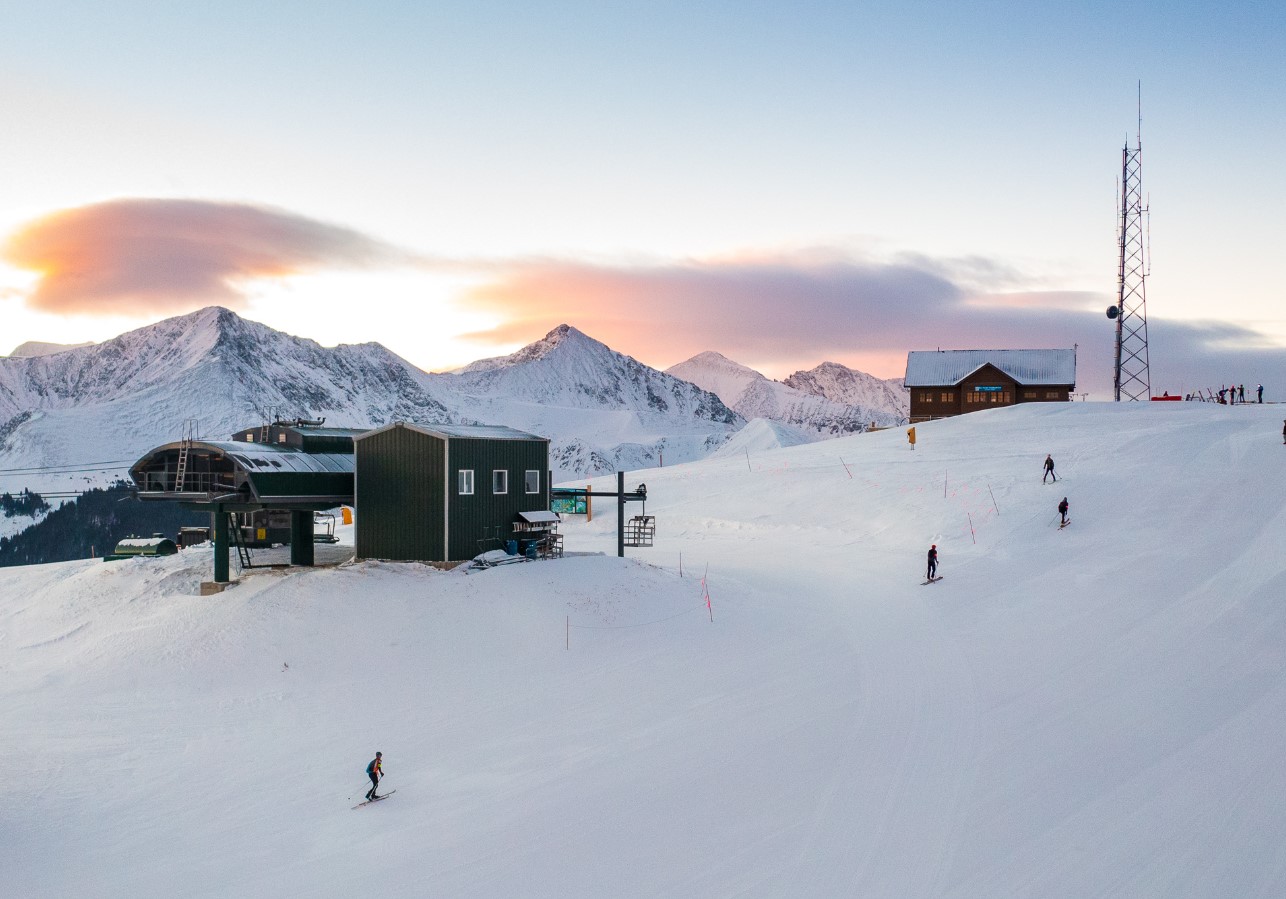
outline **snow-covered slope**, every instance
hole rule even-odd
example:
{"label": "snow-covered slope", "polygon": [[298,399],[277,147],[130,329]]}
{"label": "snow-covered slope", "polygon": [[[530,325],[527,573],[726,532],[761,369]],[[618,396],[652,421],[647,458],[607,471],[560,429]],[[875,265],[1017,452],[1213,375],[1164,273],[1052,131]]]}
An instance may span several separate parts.
{"label": "snow-covered slope", "polygon": [[902,379],[881,379],[834,362],[823,362],[812,370],[796,372],[785,379],[783,383],[805,393],[826,398],[834,402],[884,410],[898,419],[887,424],[904,422],[909,414],[909,392],[905,387]]}
{"label": "snow-covered slope", "polygon": [[883,426],[893,424],[905,417],[905,413],[889,406],[885,397],[882,404],[837,402],[823,396],[797,389],[788,383],[773,381],[753,369],[728,359],[717,352],[707,351],[666,369],[667,373],[691,382],[718,395],[725,403],[747,419],[760,418],[772,420],[815,435],[814,439],[860,432],[873,422]]}
{"label": "snow-covered slope", "polygon": [[538,341],[509,356],[476,362],[454,373],[432,376],[440,392],[466,398],[461,414],[551,436],[551,465],[565,477],[591,475],[702,459],[721,445],[746,422],[711,392],[647,366],[563,324]]}
{"label": "snow-covered slope", "polygon": [[[195,595],[210,559],[201,549],[151,561],[62,563],[0,572],[0,858],[6,896],[521,896],[1274,897],[1286,894],[1286,793],[1280,755],[1286,732],[1286,501],[1281,486],[1280,407],[1080,403],[1021,406],[919,425],[915,450],[894,430],[648,473],[648,513],[658,516],[657,545],[626,560],[585,555],[470,574],[375,562],[315,571],[256,572],[217,598]],[[614,548],[614,515],[564,525],[569,551]],[[374,751],[383,751],[390,800],[354,811]],[[940,549],[942,582],[921,587],[928,544]],[[1044,454],[1052,452],[1063,481],[1040,484]],[[1055,504],[1070,499],[1073,525],[1057,529]]]}

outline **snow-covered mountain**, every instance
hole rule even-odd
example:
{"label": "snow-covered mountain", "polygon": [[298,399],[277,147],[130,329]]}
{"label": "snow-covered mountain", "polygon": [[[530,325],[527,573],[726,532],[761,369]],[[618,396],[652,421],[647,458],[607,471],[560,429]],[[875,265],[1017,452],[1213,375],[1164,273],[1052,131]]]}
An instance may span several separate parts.
{"label": "snow-covered mountain", "polygon": [[412,366],[376,343],[325,348],[313,341],[284,334],[214,306],[136,330],[102,343],[38,357],[0,359],[0,467],[88,466],[108,462],[118,464],[95,472],[47,473],[2,486],[44,490],[71,489],[120,477],[125,464],[159,443],[178,438],[187,419],[197,418],[200,435],[225,440],[234,430],[270,415],[320,417],[337,426],[364,426],[399,418],[450,419],[451,413],[420,383]]}
{"label": "snow-covered mountain", "polygon": [[903,421],[909,416],[909,394],[901,378],[893,379],[881,379],[834,362],[823,362],[812,370],[796,372],[785,379],[783,383],[802,392],[826,398],[834,402],[867,408],[882,409],[898,416],[899,421]]}
{"label": "snow-covered mountain", "polygon": [[133,331],[102,343],[41,356],[0,358],[0,468],[100,467],[96,470],[9,476],[0,489],[71,490],[113,479],[147,449],[180,436],[186,419],[196,418],[201,436],[224,440],[235,430],[270,416],[320,418],[335,426],[375,426],[395,419],[504,424],[549,436],[556,478],[585,476],[705,457],[745,423],[711,394],[648,367],[564,325],[513,356],[479,362],[457,374],[429,375],[377,343],[324,348],[314,341],[290,336],[215,306]]}
{"label": "snow-covered mountain", "polygon": [[729,406],[748,419],[760,418],[786,425],[793,429],[814,435],[813,439],[828,438],[862,431],[873,422],[880,425],[895,424],[906,415],[884,397],[881,402],[853,403],[838,401],[769,379],[757,371],[727,358],[717,352],[707,351],[666,369],[667,373],[698,385],[716,394]]}
{"label": "snow-covered mountain", "polygon": [[453,373],[431,376],[438,393],[468,398],[462,414],[551,436],[551,466],[569,476],[594,474],[696,460],[708,456],[746,423],[744,419],[712,393],[684,380],[656,370],[593,339],[564,323],[541,339],[510,355],[478,361]]}
{"label": "snow-covered mountain", "polygon": [[9,355],[16,358],[44,356],[92,345],[91,341],[74,344],[64,344],[33,341],[27,341],[14,349]]}

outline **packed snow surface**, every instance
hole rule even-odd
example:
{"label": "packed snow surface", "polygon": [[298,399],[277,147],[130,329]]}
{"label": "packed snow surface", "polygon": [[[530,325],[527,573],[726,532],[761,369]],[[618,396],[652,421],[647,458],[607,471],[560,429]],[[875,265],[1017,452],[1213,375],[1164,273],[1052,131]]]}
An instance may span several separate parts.
{"label": "packed snow surface", "polygon": [[[90,561],[0,570],[0,854],[4,896],[897,897],[1286,896],[1286,561],[1286,488],[1280,407],[1195,404],[1063,404],[996,410],[918,426],[914,450],[901,429],[649,471],[647,513],[657,515],[657,546],[616,559],[613,504],[563,527],[571,557],[474,572],[372,562],[305,570],[252,572],[221,596],[197,596],[210,564],[208,549],[108,564]],[[382,750],[390,800],[352,811],[366,789],[364,765]],[[943,581],[923,587],[925,552],[936,542]],[[1041,485],[1044,454],[1052,453],[1061,481]],[[1056,504],[1067,495],[1073,524],[1058,530]]]}

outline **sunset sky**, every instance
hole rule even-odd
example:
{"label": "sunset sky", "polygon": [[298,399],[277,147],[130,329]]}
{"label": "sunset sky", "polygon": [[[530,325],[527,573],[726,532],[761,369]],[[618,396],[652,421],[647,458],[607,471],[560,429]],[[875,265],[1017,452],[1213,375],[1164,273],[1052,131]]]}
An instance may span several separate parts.
{"label": "sunset sky", "polygon": [[29,339],[65,343],[101,339],[212,303],[321,344],[378,341],[423,368],[437,371],[513,350],[565,322],[659,369],[711,349],[777,377],[832,359],[887,378],[903,374],[908,349],[1079,346],[1081,388],[1107,396],[1113,331],[1104,313],[1116,290],[1116,188],[1123,144],[1135,142],[1141,81],[1144,190],[1150,195],[1152,270],[1148,293],[1153,388],[1182,392],[1238,379],[1286,399],[1286,310],[1278,261],[1286,231],[1286,5],[1262,2],[1035,3],[797,2],[510,3],[51,3],[0,5],[0,354]]}

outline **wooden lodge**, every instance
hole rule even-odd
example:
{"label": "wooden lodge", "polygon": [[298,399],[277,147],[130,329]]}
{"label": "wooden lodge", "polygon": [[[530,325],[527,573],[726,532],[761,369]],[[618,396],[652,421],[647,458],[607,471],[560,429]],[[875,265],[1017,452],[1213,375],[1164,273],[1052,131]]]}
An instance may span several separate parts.
{"label": "wooden lodge", "polygon": [[905,383],[910,393],[910,423],[915,423],[977,411],[1033,402],[1068,402],[1075,387],[1076,349],[1037,349],[1033,350],[958,350],[914,351],[908,353]]}

